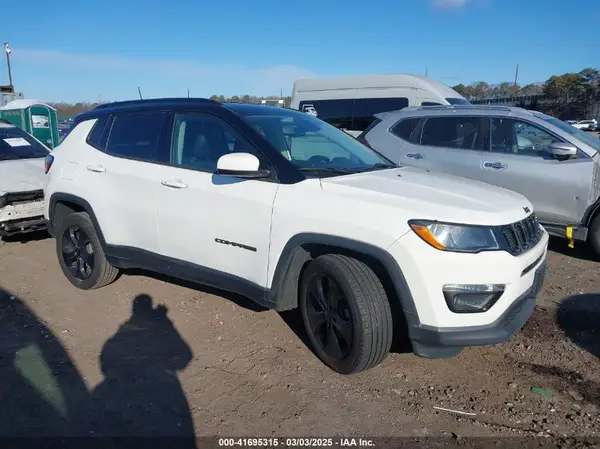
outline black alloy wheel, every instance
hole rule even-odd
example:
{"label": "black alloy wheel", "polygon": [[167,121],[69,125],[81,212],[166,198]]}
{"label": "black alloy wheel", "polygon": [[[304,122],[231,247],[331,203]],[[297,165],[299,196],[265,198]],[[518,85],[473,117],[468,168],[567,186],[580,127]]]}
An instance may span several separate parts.
{"label": "black alloy wheel", "polygon": [[311,278],[307,289],[308,295],[306,306],[306,310],[309,328],[322,351],[333,359],[341,360],[347,355],[352,345],[353,333],[353,325],[351,313],[348,302],[336,281],[324,273]]}
{"label": "black alloy wheel", "polygon": [[94,249],[89,236],[84,230],[76,226],[71,226],[63,231],[62,240],[62,255],[64,263],[72,276],[76,279],[83,281],[87,279],[92,275],[94,268]]}

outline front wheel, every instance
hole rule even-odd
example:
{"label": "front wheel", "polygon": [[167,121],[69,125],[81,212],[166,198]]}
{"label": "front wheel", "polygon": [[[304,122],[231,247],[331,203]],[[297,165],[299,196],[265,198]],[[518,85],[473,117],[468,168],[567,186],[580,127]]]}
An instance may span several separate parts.
{"label": "front wheel", "polygon": [[590,227],[588,229],[587,241],[594,253],[596,259],[600,260],[600,213],[596,213],[592,220]]}
{"label": "front wheel", "polygon": [[329,367],[340,374],[354,374],[371,368],[381,363],[389,352],[393,337],[393,323],[389,302],[382,283],[375,273],[365,263],[353,258],[336,254],[328,254],[315,258],[306,268],[301,279],[299,303],[305,328],[310,342],[317,356]]}
{"label": "front wheel", "polygon": [[118,269],[109,264],[107,260],[93,224],[88,214],[84,212],[69,214],[59,223],[56,235],[56,250],[60,266],[66,278],[75,286],[83,290],[96,289],[109,284],[115,280],[119,273]]}

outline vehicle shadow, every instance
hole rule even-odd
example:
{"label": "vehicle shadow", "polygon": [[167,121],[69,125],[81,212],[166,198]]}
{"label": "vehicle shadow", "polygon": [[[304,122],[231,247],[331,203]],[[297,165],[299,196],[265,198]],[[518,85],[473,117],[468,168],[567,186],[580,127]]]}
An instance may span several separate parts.
{"label": "vehicle shadow", "polygon": [[[100,355],[100,366],[105,378],[97,387],[90,391],[61,342],[34,312],[21,300],[4,289],[0,288],[0,421],[0,437],[131,437],[128,445],[139,447],[142,438],[178,437],[176,447],[196,447],[192,417],[187,400],[178,379],[177,372],[185,368],[193,358],[192,352],[168,317],[165,306],[153,306],[151,296],[139,294],[133,301],[132,315],[105,344]],[[111,440],[102,440],[103,447],[110,447]],[[114,443],[120,447],[126,442],[121,440]]]}
{"label": "vehicle shadow", "polygon": [[4,289],[0,289],[0,436],[57,436],[64,435],[83,436],[89,434],[78,419],[89,397],[86,386],[64,347],[51,331],[24,302]]}
{"label": "vehicle shadow", "polygon": [[262,312],[270,310],[241,295],[223,290],[165,275],[141,269],[128,269],[122,271],[121,275],[140,276],[148,277],[160,281],[176,285],[193,290],[221,297],[243,308],[256,312]]}
{"label": "vehicle shadow", "polygon": [[559,327],[564,333],[566,337],[580,348],[597,357],[600,358],[600,294],[582,294],[569,297],[560,302],[556,316],[556,320]]}
{"label": "vehicle shadow", "polygon": [[[555,318],[559,328],[567,339],[581,349],[600,359],[600,294],[582,294],[569,297],[560,302]],[[559,366],[547,366],[539,364],[530,364],[530,368],[534,373],[546,376],[553,380],[553,389],[566,391],[573,400],[581,401],[582,405],[589,404],[600,406],[600,384],[587,379],[579,373]],[[549,328],[552,324],[553,318],[548,316],[541,330]],[[552,338],[563,338],[559,335]]]}
{"label": "vehicle shadow", "polygon": [[566,256],[588,261],[596,262],[600,261],[600,258],[594,254],[590,247],[583,242],[576,242],[574,248],[569,248],[566,240],[552,235],[549,240],[548,249],[552,251]]}
{"label": "vehicle shadow", "polygon": [[41,231],[28,232],[30,233],[17,234],[9,236],[5,236],[0,238],[0,247],[4,243],[26,243],[35,241],[39,241],[49,239],[50,237],[49,233],[45,230],[39,230]]}

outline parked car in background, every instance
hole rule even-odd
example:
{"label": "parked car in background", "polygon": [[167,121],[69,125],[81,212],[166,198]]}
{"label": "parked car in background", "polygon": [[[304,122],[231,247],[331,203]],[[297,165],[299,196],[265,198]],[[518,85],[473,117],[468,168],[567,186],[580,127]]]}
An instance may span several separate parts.
{"label": "parked car in background", "polygon": [[387,356],[394,335],[401,337],[407,332],[415,353],[427,357],[446,357],[458,354],[464,346],[487,344],[508,340],[529,318],[544,278],[548,235],[537,222],[530,202],[518,193],[461,178],[396,165],[347,134],[321,120],[298,111],[245,104],[225,104],[203,99],[156,99],[107,104],[79,116],[65,141],[48,157],[45,216],[56,242],[57,259],[66,278],[79,289],[96,289],[114,281],[120,269],[139,267],[238,293],[276,311],[299,308],[309,340],[317,356],[332,369],[345,375],[374,367]]}
{"label": "parked car in background", "polygon": [[290,108],[296,109],[319,118],[356,137],[370,125],[375,114],[417,105],[471,104],[453,89],[428,77],[408,74],[392,74],[388,75],[378,75],[309,79],[299,80],[294,83]]}
{"label": "parked car in background", "polygon": [[577,121],[573,120],[566,120],[565,122],[571,125],[574,125],[578,123]]}
{"label": "parked car in background", "polygon": [[44,167],[45,159],[49,152],[48,148],[28,133],[5,120],[0,119],[0,237],[39,230],[45,227],[43,212],[43,187],[45,180]]}
{"label": "parked car in background", "polygon": [[581,130],[586,131],[595,131],[598,129],[598,125],[597,120],[594,119],[590,120],[582,120],[573,125],[575,127]]}
{"label": "parked car in background", "polygon": [[586,241],[600,257],[600,139],[548,115],[513,107],[489,106],[440,106],[436,107],[415,107],[378,115],[376,122],[357,138],[396,163],[452,174],[510,189],[526,196],[533,204],[537,217],[550,234],[568,238],[571,246],[575,240]]}

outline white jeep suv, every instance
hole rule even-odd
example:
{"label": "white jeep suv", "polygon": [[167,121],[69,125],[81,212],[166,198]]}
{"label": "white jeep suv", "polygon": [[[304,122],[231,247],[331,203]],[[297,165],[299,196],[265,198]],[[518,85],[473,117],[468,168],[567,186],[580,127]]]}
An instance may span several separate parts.
{"label": "white jeep suv", "polygon": [[264,306],[278,310],[300,309],[313,352],[337,373],[352,374],[378,365],[389,353],[393,338],[409,337],[414,353],[426,357],[456,356],[464,346],[504,342],[524,324],[532,312],[545,273],[548,236],[535,219],[530,202],[517,193],[462,178],[398,166],[331,125],[301,112],[265,106],[221,103],[199,99],[155,99],[107,104],[78,116],[69,135],[47,159],[48,177],[45,192],[45,214],[50,232],[55,237],[58,260],[67,279],[79,289],[98,288],[114,281],[120,269],[141,268],[239,293]]}

